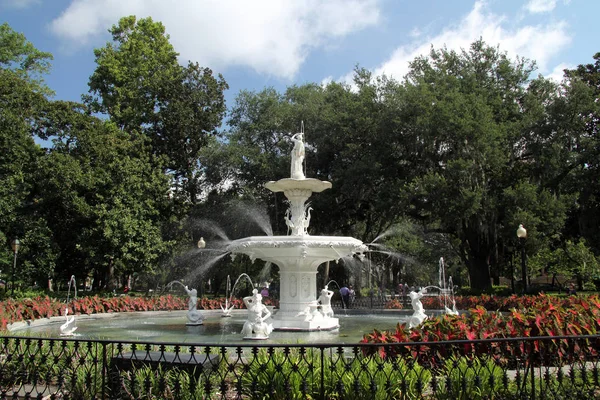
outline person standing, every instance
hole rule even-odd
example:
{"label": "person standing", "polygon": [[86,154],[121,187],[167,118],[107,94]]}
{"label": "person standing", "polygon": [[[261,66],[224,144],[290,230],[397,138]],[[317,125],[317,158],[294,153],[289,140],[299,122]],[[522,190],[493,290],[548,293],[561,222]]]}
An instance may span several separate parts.
{"label": "person standing", "polygon": [[343,308],[347,308],[349,307],[350,297],[350,291],[348,287],[344,286],[341,288],[340,289],[340,294],[342,299],[343,307]]}

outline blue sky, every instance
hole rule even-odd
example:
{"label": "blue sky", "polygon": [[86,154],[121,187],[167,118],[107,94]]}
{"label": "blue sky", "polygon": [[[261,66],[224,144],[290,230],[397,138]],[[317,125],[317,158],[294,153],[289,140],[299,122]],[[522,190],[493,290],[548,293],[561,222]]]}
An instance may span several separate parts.
{"label": "blue sky", "polygon": [[401,79],[407,71],[409,60],[428,51],[431,45],[456,49],[465,48],[479,37],[514,56],[519,55],[538,61],[537,73],[560,80],[562,69],[593,61],[592,56],[599,51],[600,26],[596,20],[600,12],[599,0],[454,0],[236,0],[0,0],[0,22],[8,22],[13,29],[23,33],[37,48],[54,54],[53,70],[46,80],[58,99],[79,101],[82,94],[87,93],[87,81],[95,67],[93,49],[104,45],[109,39],[107,29],[125,15],[148,16],[164,23],[182,63],[193,60],[222,74],[231,87],[226,95],[229,107],[241,89],[259,90],[269,85],[283,91],[288,85],[312,82],[351,81],[353,67],[357,64],[379,74],[383,73]]}

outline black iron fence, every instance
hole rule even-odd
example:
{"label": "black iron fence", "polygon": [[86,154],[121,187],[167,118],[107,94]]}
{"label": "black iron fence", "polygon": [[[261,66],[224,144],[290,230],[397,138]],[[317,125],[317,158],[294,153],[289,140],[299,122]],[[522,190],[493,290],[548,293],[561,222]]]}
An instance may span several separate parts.
{"label": "black iron fence", "polygon": [[600,336],[552,337],[388,344],[384,345],[362,344],[305,344],[273,345],[265,341],[230,346],[171,343],[158,344],[122,341],[34,338],[10,336],[0,338],[0,399],[264,399],[473,399],[600,399],[599,364]]}

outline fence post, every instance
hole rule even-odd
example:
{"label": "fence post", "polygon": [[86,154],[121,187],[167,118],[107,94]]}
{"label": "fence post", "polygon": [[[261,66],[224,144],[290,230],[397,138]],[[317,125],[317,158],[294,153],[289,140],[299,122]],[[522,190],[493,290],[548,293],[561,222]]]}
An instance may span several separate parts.
{"label": "fence post", "polygon": [[320,348],[321,352],[321,373],[320,371],[321,377],[320,397],[322,399],[325,399],[324,391],[325,393],[324,384],[324,353],[325,347],[322,347]]}
{"label": "fence post", "polygon": [[530,344],[529,359],[531,379],[531,400],[535,400],[535,380],[534,359],[534,348],[535,348],[533,339],[532,341],[531,339]]}
{"label": "fence post", "polygon": [[101,343],[102,347],[102,380],[101,399],[103,399],[104,400],[106,395],[106,376],[108,372],[107,358],[106,349],[106,344],[107,343],[103,342]]}

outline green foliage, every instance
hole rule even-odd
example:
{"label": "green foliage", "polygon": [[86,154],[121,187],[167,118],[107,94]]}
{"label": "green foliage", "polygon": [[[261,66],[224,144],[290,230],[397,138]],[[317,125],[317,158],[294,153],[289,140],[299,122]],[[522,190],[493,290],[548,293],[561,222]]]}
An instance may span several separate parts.
{"label": "green foliage", "polygon": [[320,397],[320,389],[323,384],[326,398],[350,398],[365,399],[412,398],[421,394],[431,379],[431,373],[410,360],[385,360],[376,355],[364,357],[356,354],[348,359],[341,354],[324,356],[322,365],[320,351],[313,349],[291,349],[287,348],[282,351],[273,349],[256,351],[254,357],[249,361],[247,370],[241,377],[241,386],[251,398],[299,399]]}
{"label": "green foliage", "polygon": [[[519,58],[513,61],[497,49],[478,41],[460,53],[443,49],[433,49],[428,57],[420,57],[413,62],[404,86],[398,89],[408,105],[399,111],[406,133],[404,139],[410,147],[406,150],[419,157],[413,161],[414,177],[406,188],[406,199],[412,203],[412,215],[457,238],[459,255],[468,268],[472,287],[482,289],[490,287],[490,264],[493,270],[499,267],[498,253],[503,243],[512,243],[518,219],[529,229],[528,223],[521,219],[526,211],[545,223],[543,231],[547,235],[559,231],[563,226],[570,197],[562,198],[540,184],[532,185],[526,202],[513,202],[507,194],[529,185],[529,181],[537,179],[526,167],[530,159],[528,152],[521,150],[530,144],[529,137],[522,135],[531,129],[530,125],[542,117],[538,112],[544,102],[553,100],[534,93],[537,80],[527,86],[534,64]],[[536,232],[533,228],[530,237],[536,238]],[[539,83],[548,87],[547,81]]]}
{"label": "green foliage", "polygon": [[563,246],[552,251],[548,250],[539,252],[529,260],[534,269],[541,270],[545,270],[549,273],[553,273],[569,277],[576,280],[582,285],[584,281],[589,284],[600,276],[600,258],[596,257],[595,255],[587,245],[584,239],[574,242],[566,239]]}
{"label": "green foliage", "polygon": [[[77,104],[57,104],[48,114],[44,125],[52,128],[58,139],[55,146],[41,162],[36,174],[36,181],[45,183],[37,186],[34,199],[35,211],[44,216],[51,228],[56,242],[62,251],[58,261],[60,270],[83,277],[90,271],[106,284],[105,270],[110,265],[117,265],[117,273],[127,273],[152,271],[154,263],[169,245],[162,238],[161,225],[164,219],[163,212],[168,209],[168,178],[163,174],[147,151],[146,140],[138,134],[127,134],[115,128],[113,124],[82,114]],[[79,121],[81,129],[61,128],[65,118]],[[78,265],[77,273],[73,268]]]}
{"label": "green foliage", "polygon": [[214,77],[211,70],[192,63],[185,67],[180,66],[177,60],[178,54],[170,43],[163,25],[148,18],[137,20],[135,16],[120,18],[119,23],[110,29],[113,40],[104,47],[95,50],[97,68],[90,78],[89,85],[91,95],[86,97],[86,102],[93,111],[107,114],[116,125],[125,131],[142,133],[149,138],[153,154],[166,157],[166,165],[174,174],[174,186],[182,189],[182,201],[194,204],[199,200],[202,171],[198,169],[198,161],[201,149],[207,142],[207,135],[215,134],[225,113],[224,92],[228,87],[222,76]]}
{"label": "green foliage", "polygon": [[502,398],[516,389],[513,384],[511,389],[504,386],[504,369],[491,359],[487,358],[450,357],[444,364],[442,374],[443,378],[439,384],[439,389],[436,393],[436,398],[443,399],[485,399]]}
{"label": "green foliage", "polygon": [[197,378],[185,371],[181,371],[176,368],[163,368],[160,364],[157,368],[147,367],[135,367],[130,370],[120,372],[122,383],[119,394],[124,398],[137,399],[141,398],[148,399],[162,400],[173,399],[181,400],[210,398],[216,395],[218,391],[217,376],[212,374],[213,379],[212,390],[210,391],[205,390],[206,384],[204,377]]}
{"label": "green foliage", "polygon": [[49,72],[53,57],[50,53],[40,51],[20,33],[14,31],[7,23],[3,23],[0,27],[0,70],[4,71],[10,70],[16,74],[22,80],[32,85],[32,89],[37,92],[48,95],[53,93],[43,83],[43,75]]}

